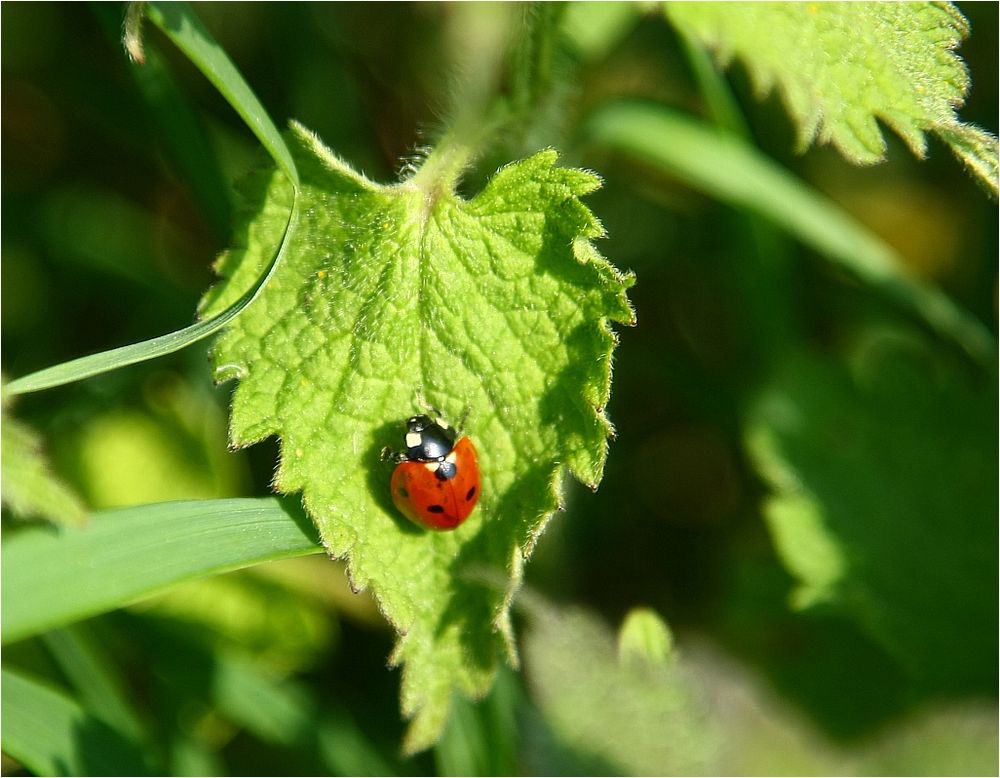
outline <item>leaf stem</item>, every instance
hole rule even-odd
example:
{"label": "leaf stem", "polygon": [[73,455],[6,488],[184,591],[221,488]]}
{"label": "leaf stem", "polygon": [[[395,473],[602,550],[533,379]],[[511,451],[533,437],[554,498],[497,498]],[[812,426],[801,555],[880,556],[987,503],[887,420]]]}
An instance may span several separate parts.
{"label": "leaf stem", "polygon": [[520,134],[537,119],[539,107],[551,92],[559,26],[563,11],[561,5],[535,2],[523,5],[520,33],[507,58],[505,79],[508,88],[491,98],[480,98],[477,91],[469,88],[452,96],[457,116],[407,183],[427,192],[431,203],[446,192],[453,192],[462,173],[500,134],[502,130],[514,128]]}
{"label": "leaf stem", "polygon": [[436,144],[410,179],[409,184],[425,191],[432,196],[454,191],[463,171],[479,157],[491,141],[509,121],[510,113],[505,103],[499,100],[489,109],[484,110],[481,106],[476,106],[463,112]]}

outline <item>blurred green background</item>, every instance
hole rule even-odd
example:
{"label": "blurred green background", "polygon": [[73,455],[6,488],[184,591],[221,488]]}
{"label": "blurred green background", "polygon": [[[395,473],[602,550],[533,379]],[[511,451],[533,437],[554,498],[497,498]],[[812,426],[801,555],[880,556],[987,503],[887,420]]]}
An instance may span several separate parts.
{"label": "blurred green background", "polygon": [[[613,97],[641,95],[701,116],[706,109],[681,42],[661,14],[597,10],[605,33],[596,45],[568,45],[558,54],[559,102],[533,132],[564,153],[563,163],[596,169],[606,186],[586,201],[608,229],[600,251],[639,279],[631,293],[640,326],[622,331],[609,414],[618,429],[599,492],[570,485],[567,512],[554,520],[527,568],[527,587],[555,604],[582,606],[614,626],[639,604],[666,618],[701,692],[706,727],[622,734],[622,738],[722,738],[711,750],[722,773],[996,773],[997,603],[997,424],[995,380],[907,313],[779,232],[635,162],[587,144],[576,130],[587,113]],[[216,254],[228,244],[233,181],[260,159],[256,143],[231,110],[186,60],[152,32],[149,68],[166,68],[178,91],[175,110],[154,111],[143,71],[129,66],[118,42],[122,9],[117,5],[32,3],[2,6],[2,353],[6,378],[178,328],[191,320]],[[698,759],[621,756],[611,743],[590,754],[559,714],[560,696],[590,682],[570,658],[565,680],[550,666],[560,640],[592,634],[571,624],[555,638],[525,616],[525,674],[503,673],[487,701],[460,704],[436,751],[401,760],[398,672],[384,667],[394,639],[367,598],[350,593],[339,567],[314,556],[213,579],[87,623],[86,634],[114,664],[155,741],[148,751],[177,774],[696,772]],[[385,183],[439,125],[467,25],[492,25],[510,6],[445,4],[206,4],[195,8],[279,124],[295,117],[363,173]],[[56,470],[96,508],[172,499],[267,494],[278,451],[273,440],[236,454],[226,452],[227,386],[212,387],[204,345],[173,356],[18,400],[14,413],[44,433]],[[898,250],[912,274],[938,286],[997,333],[997,208],[938,142],[922,163],[889,134],[887,163],[859,170],[825,147],[794,154],[794,132],[776,95],[757,101],[741,65],[726,72],[758,148],[828,196]],[[974,81],[963,119],[997,131],[997,4],[960,4],[973,32],[960,49]],[[6,647],[5,661],[57,680],[64,677],[40,640]],[[470,191],[500,162],[491,158],[469,177]],[[819,512],[835,532],[802,530]]]}

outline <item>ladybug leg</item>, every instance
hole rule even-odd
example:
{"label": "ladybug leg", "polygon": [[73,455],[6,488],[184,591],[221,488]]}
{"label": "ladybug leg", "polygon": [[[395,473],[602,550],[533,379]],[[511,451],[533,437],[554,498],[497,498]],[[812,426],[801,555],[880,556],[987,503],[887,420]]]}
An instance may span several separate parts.
{"label": "ladybug leg", "polygon": [[404,453],[394,451],[390,447],[386,446],[380,451],[380,461],[391,461],[397,464],[407,459]]}

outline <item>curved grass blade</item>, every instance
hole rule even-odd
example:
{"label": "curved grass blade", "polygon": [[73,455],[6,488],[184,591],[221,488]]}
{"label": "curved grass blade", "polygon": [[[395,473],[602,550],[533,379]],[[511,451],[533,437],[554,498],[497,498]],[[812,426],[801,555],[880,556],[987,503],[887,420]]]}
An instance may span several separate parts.
{"label": "curved grass blade", "polygon": [[250,305],[270,279],[284,254],[298,220],[297,206],[293,206],[283,232],[280,246],[274,258],[259,282],[231,306],[215,317],[201,321],[183,329],[147,340],[79,358],[41,370],[10,382],[3,387],[3,393],[8,396],[42,390],[81,380],[116,369],[173,353],[218,331]]}
{"label": "curved grass blade", "polygon": [[262,106],[220,46],[210,36],[186,4],[153,4],[148,7],[148,16],[191,60],[228,101],[258,138],[281,170],[293,183],[293,204],[283,231],[280,245],[272,261],[257,284],[231,306],[217,316],[165,335],[69,361],[14,380],[2,387],[5,395],[15,395],[54,387],[175,352],[218,331],[251,304],[270,279],[283,257],[297,226],[299,178],[295,164],[280,134]]}
{"label": "curved grass blade", "polygon": [[995,365],[996,342],[989,330],[970,314],[957,307],[944,293],[907,275],[893,249],[827,199],[747,143],[713,127],[656,104],[622,101],[604,106],[590,117],[584,129],[590,141],[637,158],[724,202],[765,217],[823,255],[918,314],[935,330],[950,338],[981,364],[991,367]]}
{"label": "curved grass blade", "polygon": [[322,548],[312,524],[293,502],[265,498],[186,501],[144,505],[94,513],[87,527],[57,532],[41,527],[30,527],[4,538],[2,546],[2,643],[6,643],[120,607],[178,582],[242,568],[260,562],[321,552]]}

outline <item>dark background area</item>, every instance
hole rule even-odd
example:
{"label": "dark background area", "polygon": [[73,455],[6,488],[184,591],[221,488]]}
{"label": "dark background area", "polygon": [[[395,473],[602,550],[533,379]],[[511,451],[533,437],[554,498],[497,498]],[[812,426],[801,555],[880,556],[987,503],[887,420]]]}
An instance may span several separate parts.
{"label": "dark background area", "polygon": [[[913,685],[889,654],[848,617],[833,610],[796,614],[786,604],[794,582],[778,559],[760,512],[768,488],[756,474],[742,440],[746,408],[772,367],[768,327],[787,327],[804,347],[830,354],[864,328],[890,323],[932,337],[906,314],[779,233],[771,247],[789,261],[781,308],[770,320],[754,310],[763,278],[745,270],[748,228],[742,214],[627,161],[587,147],[570,130],[555,138],[569,164],[596,169],[606,186],[586,201],[608,229],[600,251],[639,279],[631,294],[640,326],[620,331],[609,415],[618,429],[598,493],[571,484],[567,513],[556,516],[527,569],[527,585],[559,603],[586,605],[615,625],[637,603],[655,608],[681,637],[706,638],[751,666],[825,734],[847,744],[904,713],[930,693]],[[227,244],[234,196],[228,186],[258,158],[255,140],[212,87],[157,34],[150,30],[151,44],[197,112],[188,150],[203,142],[219,174],[191,177],[183,141],[152,112],[118,42],[121,8],[115,4],[4,4],[2,11],[2,348],[4,377],[15,377],[71,358],[175,330],[191,322],[198,299],[212,281],[211,262]],[[278,124],[295,117],[367,176],[386,183],[439,123],[448,75],[441,19],[452,11],[439,4],[224,4],[195,7]],[[14,413],[44,433],[59,472],[97,507],[130,499],[268,494],[278,450],[273,440],[219,460],[206,450],[224,451],[228,386],[213,387],[203,343],[169,357],[19,400]],[[794,153],[794,131],[777,95],[757,100],[741,65],[726,72],[760,149],[837,202],[898,250],[915,274],[940,288],[997,332],[997,208],[940,143],[931,139],[928,158],[920,162],[890,133],[887,162],[868,168],[853,168],[829,147]],[[404,727],[398,714],[398,672],[384,669],[393,636],[374,618],[333,610],[329,617],[337,638],[302,666],[301,678],[348,710],[373,743],[393,755]],[[700,115],[705,109],[675,34],[661,16],[647,15],[600,62],[576,63],[567,111],[578,116],[610,94],[648,96]],[[188,717],[215,644],[183,627],[129,612],[103,617],[94,629],[117,648],[139,694],[162,722]],[[961,118],[997,132],[997,3],[960,4],[973,32],[959,50],[974,78]],[[228,770],[235,774],[307,774],[318,769],[307,752],[277,751],[238,731],[219,740]],[[126,493],[104,484],[130,442],[160,452],[174,491]],[[960,357],[934,342],[949,370],[972,373]],[[432,772],[433,756],[426,754],[406,764],[406,771]],[[21,661],[46,666],[24,646],[9,652]],[[193,414],[211,421],[195,430],[178,420]],[[183,461],[209,462],[190,475]]]}

